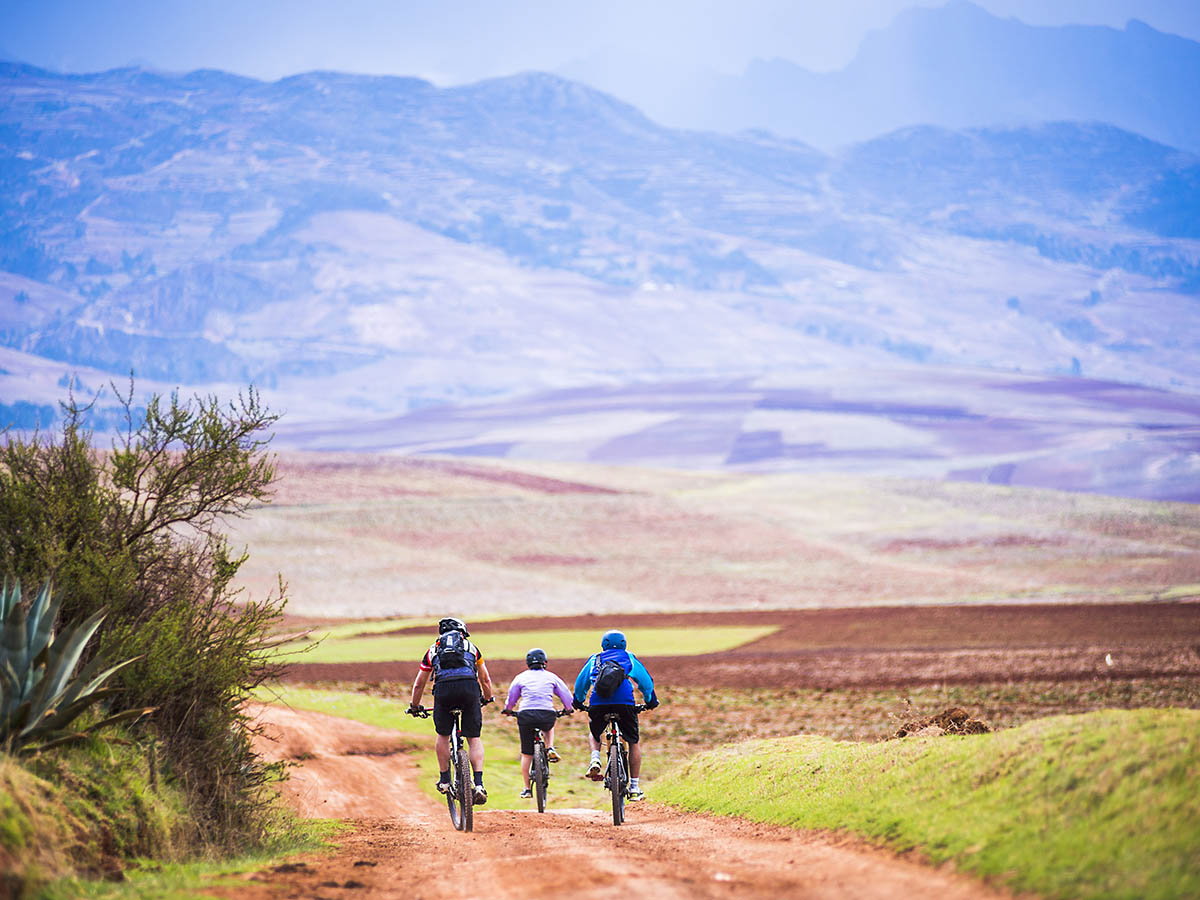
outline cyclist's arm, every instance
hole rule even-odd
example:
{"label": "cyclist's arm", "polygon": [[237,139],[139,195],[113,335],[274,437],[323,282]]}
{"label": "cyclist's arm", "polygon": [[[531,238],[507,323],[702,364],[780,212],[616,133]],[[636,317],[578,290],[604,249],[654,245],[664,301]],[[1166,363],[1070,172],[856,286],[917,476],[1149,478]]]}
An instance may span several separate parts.
{"label": "cyclist's arm", "polygon": [[568,689],[564,681],[556,676],[555,678],[554,691],[563,704],[564,708],[569,711],[572,710],[572,694]]}
{"label": "cyclist's arm", "polygon": [[647,670],[631,652],[629,655],[632,665],[631,671],[629,677],[635,681],[643,696],[643,700],[648,701],[654,694],[654,686],[653,681]]}
{"label": "cyclist's arm", "polygon": [[584,702],[591,684],[592,673],[594,664],[595,657],[593,654],[587,661],[581,669],[575,681],[574,688],[574,700],[580,703]]}
{"label": "cyclist's arm", "polygon": [[411,704],[414,708],[420,705],[420,701],[427,683],[428,683],[432,670],[420,667],[412,687]]}
{"label": "cyclist's arm", "polygon": [[488,701],[494,698],[494,691],[492,682],[485,662],[479,658],[477,665],[478,678],[481,690],[483,700]]}
{"label": "cyclist's arm", "polygon": [[522,688],[519,675],[512,683],[508,692],[505,706],[505,710],[512,710],[520,698],[522,692]]}

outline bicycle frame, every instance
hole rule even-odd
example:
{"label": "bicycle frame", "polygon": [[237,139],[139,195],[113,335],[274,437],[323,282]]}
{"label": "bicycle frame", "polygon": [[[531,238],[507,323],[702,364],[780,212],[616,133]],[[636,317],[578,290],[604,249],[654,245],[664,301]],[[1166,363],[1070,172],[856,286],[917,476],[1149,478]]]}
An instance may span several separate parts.
{"label": "bicycle frame", "polygon": [[[451,780],[450,788],[445,794],[449,813],[452,824],[456,830],[469,832],[473,831],[474,785],[473,778],[473,768],[461,734],[461,709],[456,708],[451,711],[452,715],[452,723],[449,738]],[[430,711],[421,706],[415,710],[410,709],[409,714],[423,718],[430,717]],[[491,697],[481,705],[492,702]]]}
{"label": "bicycle frame", "polygon": [[[534,727],[533,732],[533,751],[530,764],[530,787],[536,798],[538,813],[545,811],[548,790],[549,772],[549,759],[546,752],[545,735],[541,727]],[[571,713],[567,710],[556,711],[556,718],[560,718]],[[516,712],[505,709],[502,714],[516,717]]]}
{"label": "bicycle frame", "polygon": [[[625,820],[625,802],[629,791],[630,777],[629,758],[625,739],[621,733],[617,712],[608,712],[605,717],[606,724],[605,731],[607,763],[603,780],[604,787],[612,793],[613,825],[621,825]],[[647,708],[643,705],[633,706],[634,712],[641,712]],[[590,708],[584,705],[585,710]]]}

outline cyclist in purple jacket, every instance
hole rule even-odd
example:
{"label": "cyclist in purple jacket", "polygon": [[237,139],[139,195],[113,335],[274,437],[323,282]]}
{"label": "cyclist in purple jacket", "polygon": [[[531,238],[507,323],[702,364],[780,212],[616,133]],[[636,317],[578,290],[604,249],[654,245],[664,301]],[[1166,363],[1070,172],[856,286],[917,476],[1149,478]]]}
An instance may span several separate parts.
{"label": "cyclist in purple jacket", "polygon": [[571,693],[563,680],[546,668],[548,661],[545,651],[540,648],[533,648],[526,655],[527,670],[519,674],[510,685],[504,712],[511,712],[520,701],[517,719],[521,744],[521,768],[524,784],[520,798],[532,797],[530,776],[535,728],[544,732],[548,761],[558,762],[560,758],[555,750],[553,741],[556,718],[554,699],[556,694],[568,714],[573,711]]}

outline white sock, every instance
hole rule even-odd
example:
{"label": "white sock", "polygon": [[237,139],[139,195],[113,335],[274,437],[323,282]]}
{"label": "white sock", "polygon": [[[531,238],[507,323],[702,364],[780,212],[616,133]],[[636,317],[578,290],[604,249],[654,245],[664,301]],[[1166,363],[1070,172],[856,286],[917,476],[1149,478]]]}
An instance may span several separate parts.
{"label": "white sock", "polygon": [[637,790],[639,787],[639,778],[631,778],[630,783],[630,790]]}
{"label": "white sock", "polygon": [[591,761],[600,761],[600,751],[591,751]]}

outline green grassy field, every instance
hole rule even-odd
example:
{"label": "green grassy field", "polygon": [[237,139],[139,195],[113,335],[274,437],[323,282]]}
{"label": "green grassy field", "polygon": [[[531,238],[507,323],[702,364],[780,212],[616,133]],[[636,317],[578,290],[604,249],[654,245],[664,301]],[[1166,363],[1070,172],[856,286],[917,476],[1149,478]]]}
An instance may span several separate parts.
{"label": "green grassy field", "polygon": [[[417,662],[433,641],[429,634],[341,636],[338,631],[318,643],[296,642],[285,645],[280,651],[289,661],[309,663],[330,663],[408,661]],[[767,636],[778,630],[777,626],[704,626],[685,629],[669,628],[634,628],[625,630],[630,644],[635,647],[671,647],[671,655],[691,655],[724,651]],[[594,629],[547,629],[543,630],[472,635],[478,642],[485,659],[523,659],[530,646],[539,646],[545,649],[552,659],[585,658],[598,651],[599,633]]]}
{"label": "green grassy field", "polygon": [[1137,709],[1051,717],[992,734],[870,743],[838,742],[825,737],[799,736],[732,744],[693,757],[655,782],[655,798],[687,808],[806,828],[846,830],[900,851],[915,850],[935,863],[947,862],[1012,889],[1057,898],[1169,898],[1200,895],[1200,805],[1195,788],[1200,782],[1200,711]]}

